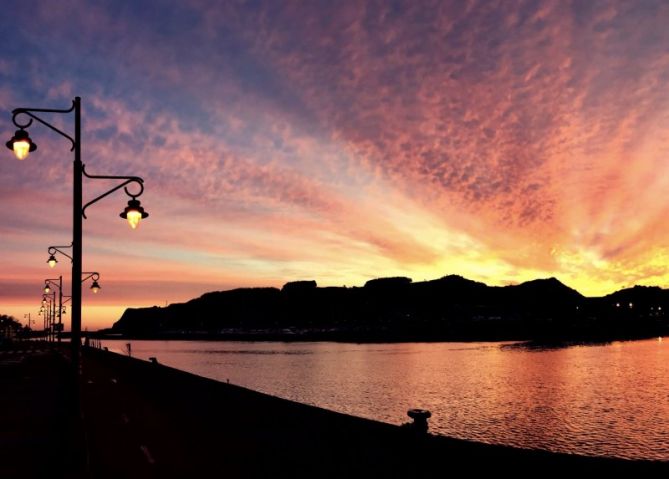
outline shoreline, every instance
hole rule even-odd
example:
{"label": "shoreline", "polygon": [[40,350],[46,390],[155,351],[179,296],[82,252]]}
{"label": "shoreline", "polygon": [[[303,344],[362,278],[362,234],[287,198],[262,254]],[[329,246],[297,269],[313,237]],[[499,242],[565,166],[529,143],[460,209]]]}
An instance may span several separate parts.
{"label": "shoreline", "polygon": [[185,333],[176,332],[172,333],[139,335],[111,334],[104,332],[90,332],[86,335],[92,339],[111,340],[181,341],[281,342],[288,343],[311,342],[324,342],[362,344],[440,343],[498,343],[502,342],[509,343],[508,347],[524,347],[530,349],[549,349],[583,345],[603,345],[621,341],[634,341],[654,339],[662,337],[655,334],[623,335],[595,335],[535,338],[529,337],[513,337],[501,336],[497,337],[445,336],[438,337],[421,335],[398,337],[394,335],[389,336],[329,333],[287,334],[279,334],[270,332],[211,334]]}
{"label": "shoreline", "polygon": [[[131,376],[134,384],[143,391],[144,399],[150,402],[152,397],[178,398],[176,402],[167,406],[168,416],[175,417],[176,409],[185,415],[180,420],[206,437],[213,437],[225,429],[217,429],[217,424],[230,429],[230,421],[238,422],[241,428],[239,434],[258,436],[280,444],[282,449],[296,451],[310,451],[296,463],[307,463],[318,469],[322,461],[341,460],[355,471],[360,464],[354,464],[362,452],[369,454],[370,462],[361,461],[363,471],[367,465],[375,470],[423,472],[439,470],[445,458],[449,458],[449,465],[455,463],[473,465],[475,460],[485,470],[488,465],[479,463],[483,459],[497,462],[494,467],[555,467],[565,470],[592,470],[669,471],[669,462],[653,460],[634,460],[612,457],[578,455],[476,442],[434,434],[415,435],[405,427],[350,415],[292,401],[231,384],[225,383],[174,368],[104,351],[88,349],[89,356]],[[421,465],[413,465],[402,460],[411,450],[411,455],[424,459]],[[286,461],[294,466],[296,458],[279,458],[272,456],[273,460]],[[232,401],[230,411],[223,405]]]}

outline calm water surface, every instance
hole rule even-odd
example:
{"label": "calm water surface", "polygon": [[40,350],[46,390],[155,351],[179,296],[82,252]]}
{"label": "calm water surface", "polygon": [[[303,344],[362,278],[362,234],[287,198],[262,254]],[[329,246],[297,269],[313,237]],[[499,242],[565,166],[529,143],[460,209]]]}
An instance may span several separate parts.
{"label": "calm water surface", "polygon": [[[417,407],[431,410],[430,431],[444,435],[485,442],[582,454],[669,460],[669,341],[655,340],[620,342],[602,346],[582,346],[536,351],[508,347],[502,343],[424,343],[376,344],[173,341],[131,341],[132,355],[144,359],[155,355],[161,363],[200,375],[240,385],[277,396],[342,412],[397,424],[408,421],[406,409]],[[112,350],[121,352],[128,341],[103,341]]]}

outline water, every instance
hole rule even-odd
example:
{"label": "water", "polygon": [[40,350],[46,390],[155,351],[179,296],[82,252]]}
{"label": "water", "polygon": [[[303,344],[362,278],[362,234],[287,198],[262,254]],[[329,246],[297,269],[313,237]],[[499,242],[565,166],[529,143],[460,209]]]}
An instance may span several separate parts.
{"label": "water", "polygon": [[[430,424],[431,432],[476,441],[581,454],[669,460],[669,342],[657,339],[596,346],[581,346],[539,351],[514,348],[502,343],[423,343],[379,344],[167,341],[132,341],[132,355],[144,359],[154,355],[162,363],[200,375],[240,385],[277,396],[342,412],[396,424],[408,421],[406,410],[416,407],[429,409],[433,415]],[[104,341],[103,345],[120,353],[128,341]]]}

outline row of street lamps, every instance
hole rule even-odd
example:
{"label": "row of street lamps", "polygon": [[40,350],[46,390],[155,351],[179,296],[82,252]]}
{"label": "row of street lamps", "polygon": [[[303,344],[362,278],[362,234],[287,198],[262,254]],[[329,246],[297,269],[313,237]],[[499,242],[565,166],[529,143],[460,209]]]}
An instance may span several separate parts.
{"label": "row of street lamps", "polygon": [[[61,334],[63,329],[62,322],[62,315],[66,313],[65,304],[71,300],[71,296],[63,295],[63,280],[61,275],[57,278],[49,278],[44,280],[42,306],[39,312],[40,315],[45,314],[45,325],[44,330],[49,341],[53,341],[57,338],[59,343],[61,340]],[[83,272],[84,276],[81,281],[83,283],[90,279],[92,280],[91,291],[96,294],[101,288],[98,282],[100,276],[98,272]],[[45,304],[51,301],[50,295],[53,295],[53,310],[54,314],[50,314],[50,309],[45,310]],[[52,288],[57,288],[58,294],[57,307],[55,297],[56,291],[52,292]],[[56,324],[56,317],[59,319]]]}
{"label": "row of street lamps", "polygon": [[[80,371],[81,323],[82,249],[83,224],[82,220],[86,217],[85,210],[94,203],[122,188],[130,198],[126,207],[120,214],[134,230],[143,218],[148,217],[148,213],[144,210],[137,198],[144,192],[143,179],[136,176],[104,176],[88,174],[81,160],[81,97],[75,97],[70,108],[64,109],[19,108],[12,111],[12,121],[18,129],[6,145],[13,152],[19,160],[25,160],[30,153],[37,150],[37,145],[30,137],[26,130],[35,120],[70,141],[71,146],[70,151],[74,151],[73,174],[73,227],[71,248],[73,252],[71,256],[61,251],[61,247],[55,246],[49,248],[49,257],[47,261],[50,267],[55,267],[57,260],[54,256],[58,251],[72,260],[71,327],[71,352],[74,375],[78,378]],[[83,205],[82,185],[84,176],[91,179],[123,180],[119,185]],[[74,114],[74,128],[73,137],[43,119],[38,115],[43,113]],[[128,188],[133,183],[139,190],[132,194]],[[90,274],[94,285],[98,286],[97,279]],[[55,293],[51,308],[55,308]],[[60,304],[60,313],[62,316],[62,304]],[[59,285],[62,286],[62,276]]]}

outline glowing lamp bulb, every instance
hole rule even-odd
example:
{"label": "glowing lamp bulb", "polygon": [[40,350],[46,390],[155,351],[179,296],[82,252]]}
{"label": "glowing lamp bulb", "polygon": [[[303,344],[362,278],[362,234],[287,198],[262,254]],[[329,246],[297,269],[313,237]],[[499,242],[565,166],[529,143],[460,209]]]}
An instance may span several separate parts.
{"label": "glowing lamp bulb", "polygon": [[30,149],[30,144],[25,140],[22,140],[13,142],[13,150],[18,160],[24,160],[28,156]]}
{"label": "glowing lamp bulb", "polygon": [[53,268],[56,266],[57,262],[57,260],[54,255],[50,255],[49,259],[47,261],[49,267]]}
{"label": "glowing lamp bulb", "polygon": [[126,213],[128,223],[132,229],[136,229],[139,224],[141,219],[142,219],[140,211],[132,210]]}
{"label": "glowing lamp bulb", "polygon": [[142,219],[147,218],[149,215],[144,209],[141,205],[139,200],[137,200],[133,197],[132,199],[128,201],[128,204],[124,210],[120,215],[120,217],[127,220],[132,229],[136,229]]}

